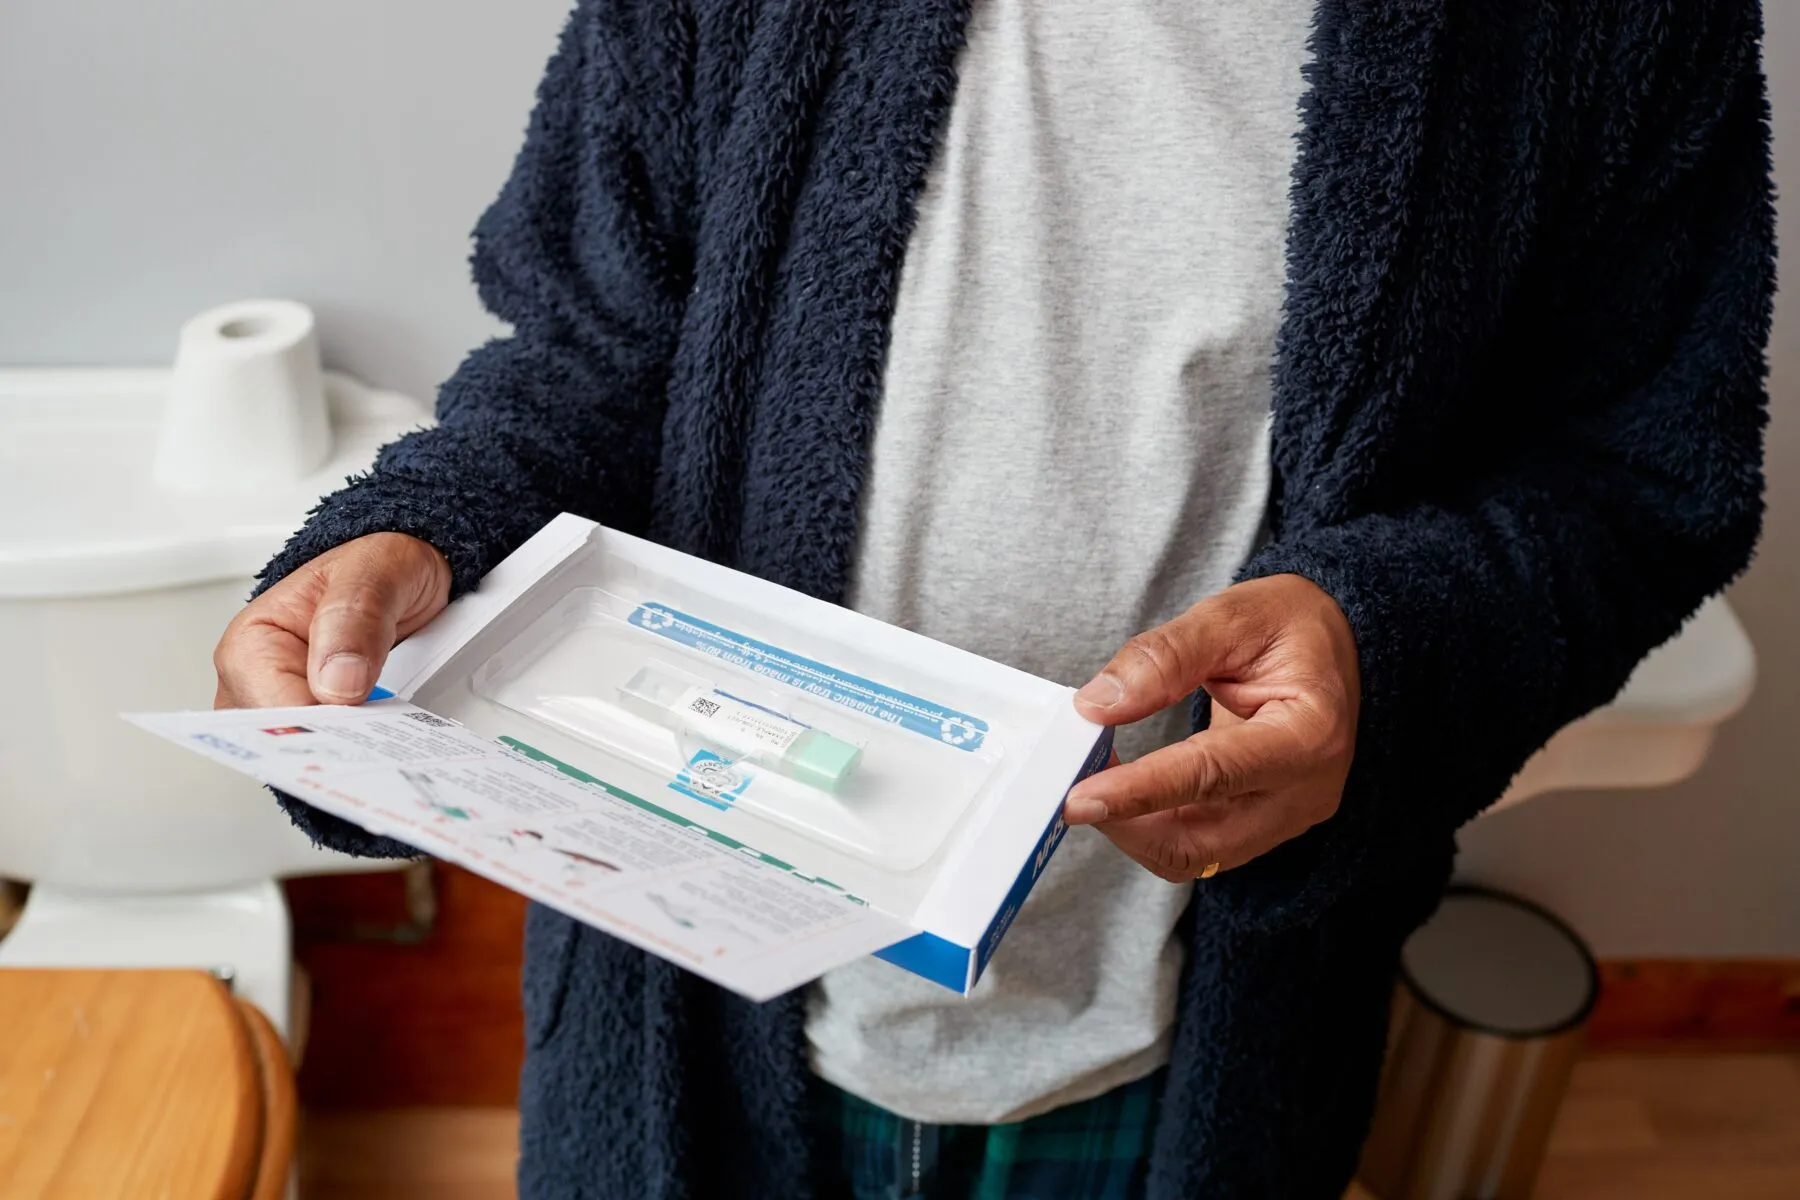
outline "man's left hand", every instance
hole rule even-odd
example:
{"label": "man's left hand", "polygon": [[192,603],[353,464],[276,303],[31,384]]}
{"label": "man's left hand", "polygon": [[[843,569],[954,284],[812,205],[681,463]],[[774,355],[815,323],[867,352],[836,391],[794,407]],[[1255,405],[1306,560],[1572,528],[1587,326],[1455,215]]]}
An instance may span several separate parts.
{"label": "man's left hand", "polygon": [[1332,816],[1338,807],[1354,750],[1360,695],[1358,660],[1351,628],[1334,599],[1298,575],[1280,575],[1238,584],[1200,603],[1167,624],[1136,636],[1075,696],[1079,712],[1098,723],[1120,725],[1145,718],[1204,688],[1212,700],[1210,728],[1179,743],[1098,773],[1073,789],[1064,808],[1069,824],[1094,824],[1128,855],[1162,878],[1181,881],[1242,865]]}

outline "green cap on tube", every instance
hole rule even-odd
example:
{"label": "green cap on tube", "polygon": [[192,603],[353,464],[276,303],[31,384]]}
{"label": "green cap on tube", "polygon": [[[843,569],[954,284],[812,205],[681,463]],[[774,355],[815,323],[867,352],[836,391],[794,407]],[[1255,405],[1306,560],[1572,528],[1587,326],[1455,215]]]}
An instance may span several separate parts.
{"label": "green cap on tube", "polygon": [[808,729],[797,737],[782,758],[782,771],[796,780],[834,793],[857,766],[862,752],[860,747],[814,729]]}

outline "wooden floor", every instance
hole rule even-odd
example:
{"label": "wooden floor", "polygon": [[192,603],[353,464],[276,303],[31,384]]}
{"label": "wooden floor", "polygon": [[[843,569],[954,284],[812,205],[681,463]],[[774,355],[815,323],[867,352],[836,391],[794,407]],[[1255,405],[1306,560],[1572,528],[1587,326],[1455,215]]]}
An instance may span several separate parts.
{"label": "wooden floor", "polygon": [[[1800,1054],[1601,1056],[1579,1066],[1536,1195],[1539,1200],[1793,1200],[1800,1195]],[[511,1197],[516,1118],[505,1110],[439,1109],[311,1115],[303,1135],[300,1200],[504,1200]]]}
{"label": "wooden floor", "polygon": [[1536,1195],[1544,1200],[1790,1200],[1800,1197],[1800,1054],[1777,1055],[1602,1057],[1583,1063],[1574,1078]]}

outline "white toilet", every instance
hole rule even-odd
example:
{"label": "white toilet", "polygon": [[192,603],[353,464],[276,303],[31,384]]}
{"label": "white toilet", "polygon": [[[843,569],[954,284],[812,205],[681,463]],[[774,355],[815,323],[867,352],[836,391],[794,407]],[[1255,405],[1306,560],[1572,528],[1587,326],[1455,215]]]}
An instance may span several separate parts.
{"label": "white toilet", "polygon": [[391,867],[316,850],[256,785],[152,738],[118,718],[120,711],[209,708],[215,691],[210,653],[225,625],[248,597],[254,573],[277,551],[319,497],[370,465],[379,446],[430,419],[421,403],[320,371],[310,311],[287,302],[249,302],[204,313],[185,326],[176,370],[38,369],[0,371],[0,795],[0,876],[34,884],[23,914],[0,944],[0,966],[197,967],[229,971],[238,992],[261,1008],[284,1036],[289,1033],[290,927],[279,876]]}
{"label": "white toilet", "polygon": [[1710,751],[1718,726],[1742,709],[1755,686],[1755,654],[1747,634],[1724,598],[1716,597],[1706,602],[1677,635],[1645,657],[1614,701],[1564,728],[1526,764],[1503,797],[1486,811],[1490,813],[1544,793],[1565,790],[1643,788],[1674,784],[1694,774]]}

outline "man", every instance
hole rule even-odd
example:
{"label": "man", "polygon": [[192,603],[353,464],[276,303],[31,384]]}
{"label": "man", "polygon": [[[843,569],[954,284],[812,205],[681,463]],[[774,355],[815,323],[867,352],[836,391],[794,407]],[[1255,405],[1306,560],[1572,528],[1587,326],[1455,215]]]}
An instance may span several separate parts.
{"label": "man", "polygon": [[[1076,825],[973,998],[963,1001],[870,960],[767,1006],[749,1005],[578,924],[535,908],[528,927],[521,1181],[525,1196],[1337,1197],[1350,1175],[1372,1101],[1393,966],[1448,877],[1453,834],[1558,726],[1610,697],[1638,658],[1745,564],[1757,532],[1772,229],[1756,3],[1455,6],[1444,0],[1123,0],[794,0],[582,0],[552,61],[514,174],[477,229],[476,281],[515,333],[475,351],[442,392],[438,428],[402,439],[295,537],[219,647],[221,704],[360,700],[386,653],[558,510],[573,510],[1074,684],[1085,713],[1125,730],[1126,762],[1075,789],[1065,811]],[[287,799],[303,829],[353,852],[411,853]]]}

